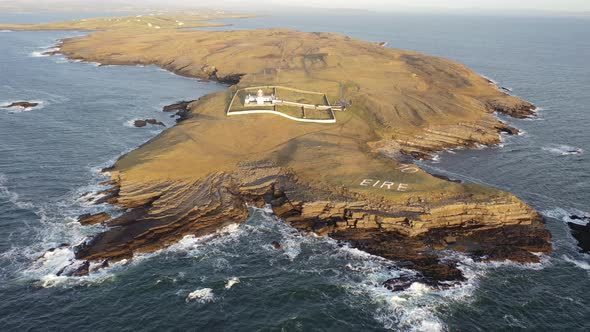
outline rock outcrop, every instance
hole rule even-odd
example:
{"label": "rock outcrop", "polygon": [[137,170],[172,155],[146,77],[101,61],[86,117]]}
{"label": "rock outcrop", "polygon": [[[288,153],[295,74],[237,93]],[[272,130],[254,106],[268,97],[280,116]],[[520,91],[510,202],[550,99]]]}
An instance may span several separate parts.
{"label": "rock outcrop", "polygon": [[165,124],[162,122],[152,118],[148,119],[142,120],[135,120],[133,124],[134,124],[135,127],[144,127],[148,124],[155,125],[164,126],[165,128]]}
{"label": "rock outcrop", "polygon": [[36,102],[18,101],[16,102],[12,102],[11,104],[4,106],[1,107],[5,108],[20,107],[23,108],[33,108],[39,105],[40,104]]}
{"label": "rock outcrop", "polygon": [[577,240],[580,251],[586,253],[590,253],[590,218],[588,217],[571,216],[570,218],[576,220],[580,221],[586,224],[581,224],[570,222],[568,222],[568,225],[571,230],[572,236]]}
{"label": "rock outcrop", "polygon": [[78,222],[82,224],[87,225],[99,224],[104,222],[110,219],[111,217],[108,213],[104,212],[99,212],[101,213],[93,214],[84,214],[79,216],[78,218]]}
{"label": "rock outcrop", "polygon": [[179,122],[183,121],[183,120],[187,119],[191,104],[197,100],[192,100],[190,101],[180,101],[176,103],[169,105],[168,105],[163,108],[163,112],[176,112],[172,117],[176,116],[177,117],[176,121]]}

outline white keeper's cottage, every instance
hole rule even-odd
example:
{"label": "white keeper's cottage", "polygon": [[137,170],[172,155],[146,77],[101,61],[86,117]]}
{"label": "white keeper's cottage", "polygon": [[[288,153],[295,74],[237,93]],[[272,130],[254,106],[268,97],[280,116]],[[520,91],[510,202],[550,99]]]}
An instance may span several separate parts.
{"label": "white keeper's cottage", "polygon": [[259,89],[256,94],[257,95],[248,94],[245,99],[245,103],[244,101],[245,106],[256,105],[263,105],[268,104],[273,105],[277,103],[278,101],[275,95],[273,94],[269,95],[265,95],[264,91],[261,89]]}

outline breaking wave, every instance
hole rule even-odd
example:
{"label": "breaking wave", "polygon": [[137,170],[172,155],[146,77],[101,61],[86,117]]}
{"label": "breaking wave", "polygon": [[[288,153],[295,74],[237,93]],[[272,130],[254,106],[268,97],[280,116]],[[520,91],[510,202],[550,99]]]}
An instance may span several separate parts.
{"label": "breaking wave", "polygon": [[32,57],[46,57],[51,56],[50,52],[55,52],[59,51],[59,48],[54,46],[50,46],[52,47],[44,47],[40,50],[31,52],[30,55]]}
{"label": "breaking wave", "polygon": [[578,209],[572,208],[565,209],[565,208],[558,207],[556,208],[540,211],[541,214],[547,217],[555,219],[560,220],[566,223],[573,223],[581,225],[586,225],[590,219],[590,213],[583,211]]}
{"label": "breaking wave", "polygon": [[215,297],[214,296],[213,290],[210,288],[202,288],[189,293],[186,298],[186,302],[197,301],[195,302],[205,303],[214,301]]}
{"label": "breaking wave", "polygon": [[225,289],[230,289],[235,285],[239,283],[240,283],[240,279],[237,277],[232,277],[227,280],[225,287]]}
{"label": "breaking wave", "polygon": [[580,155],[584,153],[584,150],[581,148],[567,145],[563,144],[552,144],[541,148],[543,149],[542,150],[549,152],[553,154],[562,156],[575,155]]}
{"label": "breaking wave", "polygon": [[568,262],[576,266],[581,269],[585,270],[590,271],[590,262],[582,260],[575,259],[569,256],[564,254],[562,257],[564,261]]}
{"label": "breaking wave", "polygon": [[21,200],[19,194],[14,192],[9,189],[7,184],[8,180],[5,174],[0,173],[0,198],[3,198],[7,200],[15,206],[20,209],[29,210],[35,210],[36,206],[32,203]]}
{"label": "breaking wave", "polygon": [[122,124],[126,127],[133,128],[137,128],[134,124],[136,119],[129,119],[131,120],[127,120]]}

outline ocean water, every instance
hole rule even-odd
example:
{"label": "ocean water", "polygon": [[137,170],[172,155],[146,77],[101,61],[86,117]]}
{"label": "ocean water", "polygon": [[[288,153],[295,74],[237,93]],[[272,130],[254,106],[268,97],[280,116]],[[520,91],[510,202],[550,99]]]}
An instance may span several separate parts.
{"label": "ocean water", "polygon": [[[329,15],[281,15],[229,21],[234,29],[281,27],[310,31],[332,31],[371,41],[387,41],[389,47],[409,49],[453,59],[492,79],[540,107],[537,120],[502,119],[524,131],[519,137],[505,137],[501,147],[444,152],[435,162],[421,163],[427,169],[466,181],[482,183],[513,192],[543,213],[553,237],[554,253],[542,257],[542,264],[476,263],[455,253],[470,280],[457,287],[439,292],[416,283],[406,291],[393,293],[380,286],[381,282],[401,273],[394,263],[340,245],[330,239],[301,235],[264,210],[255,210],[244,225],[223,229],[217,237],[187,238],[171,248],[122,263],[84,278],[55,277],[58,268],[72,253],[64,248],[45,255],[45,251],[64,243],[75,244],[101,227],[83,227],[74,221],[79,214],[113,208],[88,205],[80,195],[100,189],[100,169],[162,131],[161,127],[132,128],[133,119],[157,118],[170,126],[175,122],[160,107],[182,99],[192,99],[225,88],[220,84],[183,78],[153,67],[119,67],[66,61],[63,57],[40,56],[60,38],[83,35],[79,32],[0,32],[0,104],[21,100],[41,101],[41,106],[31,110],[0,111],[0,331],[43,330],[174,330],[349,331],[414,330],[421,331],[546,330],[581,331],[590,329],[590,255],[580,254],[566,224],[571,214],[590,214],[590,91],[590,36],[590,19],[574,17],[516,17],[337,14]],[[0,14],[0,22],[42,22],[90,15],[69,12],[65,14]],[[271,241],[281,241],[285,251],[273,250]]]}

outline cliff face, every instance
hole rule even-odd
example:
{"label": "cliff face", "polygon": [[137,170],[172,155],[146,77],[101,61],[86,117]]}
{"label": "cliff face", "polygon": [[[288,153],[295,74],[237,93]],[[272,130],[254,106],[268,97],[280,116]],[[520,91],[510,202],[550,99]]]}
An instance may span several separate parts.
{"label": "cliff face", "polygon": [[[134,30],[117,29],[63,41],[61,52],[70,58],[109,64],[154,64],[185,76],[223,81],[234,85],[227,90],[205,96],[187,105],[182,114],[183,121],[136,150],[120,158],[111,171],[113,189],[109,190],[108,201],[129,210],[123,216],[107,221],[108,230],[79,246],[76,256],[79,260],[107,263],[167,246],[186,235],[211,233],[230,223],[239,223],[247,217],[249,205],[262,206],[269,203],[276,214],[299,230],[314,232],[348,242],[362,250],[401,262],[421,272],[426,282],[437,285],[442,280],[461,280],[461,273],[452,263],[439,261],[440,250],[451,249],[462,251],[481,259],[512,259],[524,262],[539,261],[531,252],[550,252],[549,235],[536,212],[512,195],[487,187],[460,184],[431,176],[412,164],[410,157],[425,158],[442,149],[500,143],[500,131],[513,134],[519,131],[495,119],[493,112],[500,112],[519,117],[532,116],[534,106],[513,96],[506,95],[484,78],[452,61],[411,52],[389,49],[336,34],[272,30],[218,32],[170,30],[146,33]],[[271,115],[225,116],[233,91],[243,87],[269,84],[280,85],[326,93],[330,100],[348,104],[347,110],[336,114],[337,124],[300,123]]]}
{"label": "cliff face", "polygon": [[[239,165],[233,173],[214,173],[195,183],[178,182],[126,185],[127,192],[111,198],[113,203],[129,209],[124,215],[106,222],[110,229],[77,248],[76,258],[85,261],[101,262],[100,267],[121,259],[131,258],[136,253],[153,251],[178,241],[185,235],[207,235],[231,223],[239,223],[245,220],[248,214],[247,206],[271,206],[275,214],[297,229],[345,241],[364,251],[390,259],[420,272],[422,277],[421,281],[439,287],[445,282],[462,280],[462,274],[454,262],[441,262],[437,251],[450,249],[464,252],[478,259],[491,260],[512,260],[522,262],[538,262],[540,258],[530,252],[547,252],[551,250],[549,233],[544,229],[541,216],[512,195],[477,187],[464,190],[466,194],[436,202],[427,202],[419,197],[406,202],[398,202],[323,186],[298,178],[293,172],[268,161]],[[473,195],[481,188],[489,193],[484,201],[474,200]]]}

